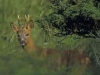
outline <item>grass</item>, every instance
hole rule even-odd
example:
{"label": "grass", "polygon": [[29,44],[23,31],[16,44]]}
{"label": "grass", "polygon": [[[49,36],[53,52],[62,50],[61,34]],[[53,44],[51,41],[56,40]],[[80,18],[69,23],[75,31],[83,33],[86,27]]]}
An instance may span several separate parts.
{"label": "grass", "polygon": [[[15,33],[13,32],[12,31],[10,27],[10,22],[13,22],[17,24],[17,15],[21,15],[23,18],[25,14],[29,14],[31,19],[35,20],[38,16],[38,18],[41,17],[42,12],[47,13],[45,10],[48,3],[48,1],[46,0],[10,0],[0,0],[0,75],[70,75],[74,73],[75,72],[74,70],[71,74],[62,69],[55,71],[51,69],[47,69],[45,65],[44,67],[39,61],[31,59],[24,50],[20,46]],[[54,40],[58,41],[63,39],[64,37],[59,38],[57,37],[52,36],[51,35],[50,40],[47,41],[47,44],[43,44],[46,42],[44,40],[45,36],[43,34],[41,29],[35,24],[34,28],[31,33],[35,43],[40,46],[44,47],[48,47],[58,49],[75,49],[78,44],[79,44],[78,41],[80,40],[76,40],[74,39],[69,37],[69,36],[63,41],[61,42],[64,43],[62,46],[58,43]],[[36,67],[33,66],[36,65]],[[89,73],[86,74],[89,75]],[[98,75],[100,74],[99,72]]]}

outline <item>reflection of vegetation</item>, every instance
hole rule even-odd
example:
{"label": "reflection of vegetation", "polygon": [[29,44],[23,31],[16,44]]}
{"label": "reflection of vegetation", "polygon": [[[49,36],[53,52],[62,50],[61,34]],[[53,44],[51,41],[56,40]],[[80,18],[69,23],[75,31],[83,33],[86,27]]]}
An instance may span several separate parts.
{"label": "reflection of vegetation", "polygon": [[[47,0],[11,0],[13,1],[7,0],[0,0],[0,75],[66,75],[66,74],[70,75],[76,72],[76,68],[79,70],[80,67],[79,67],[73,67],[71,71],[69,71],[70,70],[68,66],[67,69],[68,67],[68,71],[64,71],[66,70],[64,69],[60,69],[57,71],[45,68],[47,67],[45,66],[44,66],[37,60],[31,59],[22,49],[18,42],[15,34],[13,33],[12,32],[10,28],[10,22],[14,21],[17,25],[17,15],[25,16],[23,15],[27,14],[30,14],[30,18],[34,19],[34,21],[37,17],[41,18],[43,13],[47,15],[49,14],[45,12],[44,8],[47,9],[45,6],[49,3],[48,2]],[[35,43],[36,43],[41,46],[51,47],[59,49],[72,49],[77,48],[75,47],[81,45],[79,49],[84,49],[85,46],[82,45],[85,45],[89,46],[89,47],[86,52],[91,51],[91,49],[87,42],[84,44],[82,43],[86,41],[88,42],[88,40],[83,41],[80,43],[82,44],[76,43],[80,40],[78,39],[69,38],[69,36],[62,41],[63,45],[61,48],[60,47],[61,45],[55,42],[55,40],[58,41],[63,39],[63,37],[60,37],[60,38],[50,35],[54,32],[52,32],[53,31],[49,29],[49,30],[51,33],[48,34],[50,39],[49,40],[47,39],[47,44],[43,44],[44,42],[44,38],[46,38],[41,32],[41,30],[36,24],[33,30],[34,34],[32,32],[32,37],[34,38]],[[95,66],[93,72],[93,73],[90,74],[89,72],[84,75],[93,75],[94,72],[95,74],[95,75],[99,75],[100,74],[99,72],[100,68],[99,66]],[[94,53],[90,53],[89,52],[90,56],[94,57],[93,54]],[[96,7],[99,7],[99,5],[97,2]],[[98,47],[94,47],[98,50],[99,49],[99,45]],[[50,13],[53,11],[51,10],[48,12]],[[48,26],[47,27],[48,29]],[[39,41],[40,40],[42,41]],[[40,43],[37,43],[38,42]]]}

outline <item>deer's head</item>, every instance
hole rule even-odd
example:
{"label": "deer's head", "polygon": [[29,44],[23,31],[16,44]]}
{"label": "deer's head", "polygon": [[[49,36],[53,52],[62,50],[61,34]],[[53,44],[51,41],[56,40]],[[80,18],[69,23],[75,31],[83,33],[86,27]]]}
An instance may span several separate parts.
{"label": "deer's head", "polygon": [[29,14],[27,17],[25,14],[25,22],[23,27],[20,23],[20,17],[18,15],[18,22],[19,26],[15,25],[12,21],[11,23],[12,24],[10,24],[13,31],[17,33],[17,36],[19,41],[23,48],[26,44],[27,46],[27,40],[28,40],[30,36],[30,32],[33,27],[33,21],[31,19],[29,22]]}

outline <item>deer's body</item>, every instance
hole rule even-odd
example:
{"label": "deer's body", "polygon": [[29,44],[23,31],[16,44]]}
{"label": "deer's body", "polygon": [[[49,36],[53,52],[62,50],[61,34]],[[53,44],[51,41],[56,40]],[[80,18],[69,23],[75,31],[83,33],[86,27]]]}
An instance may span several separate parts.
{"label": "deer's body", "polygon": [[82,64],[87,66],[90,62],[90,57],[89,59],[88,55],[83,52],[79,52],[78,50],[59,50],[61,51],[52,49],[38,47],[34,44],[33,39],[32,39],[30,34],[31,30],[33,27],[33,22],[31,19],[30,22],[29,22],[27,27],[26,28],[26,23],[24,27],[18,27],[12,23],[11,24],[12,29],[17,33],[18,39],[20,43],[21,44],[23,49],[30,55],[34,57],[42,58],[40,57],[46,58],[50,58],[50,61],[52,61],[52,63],[60,65],[65,65],[63,66],[78,64]]}

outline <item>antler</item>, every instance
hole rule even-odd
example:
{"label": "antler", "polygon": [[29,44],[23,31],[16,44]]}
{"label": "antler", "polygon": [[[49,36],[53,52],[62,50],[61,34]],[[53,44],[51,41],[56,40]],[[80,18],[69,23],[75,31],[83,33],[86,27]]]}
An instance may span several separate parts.
{"label": "antler", "polygon": [[30,16],[28,15],[26,16],[25,14],[25,27],[29,21]]}
{"label": "antler", "polygon": [[29,14],[27,17],[25,14],[25,21],[28,22],[30,17]]}
{"label": "antler", "polygon": [[21,19],[19,15],[18,16],[18,23],[20,27],[20,19]]}

